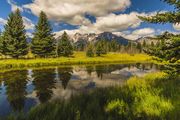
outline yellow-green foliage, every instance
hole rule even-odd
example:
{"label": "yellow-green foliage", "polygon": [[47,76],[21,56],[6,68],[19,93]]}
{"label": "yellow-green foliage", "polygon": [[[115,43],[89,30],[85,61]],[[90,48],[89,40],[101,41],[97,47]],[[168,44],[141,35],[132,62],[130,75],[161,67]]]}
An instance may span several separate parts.
{"label": "yellow-green foliage", "polygon": [[159,72],[155,73],[150,73],[143,77],[137,77],[137,76],[130,78],[127,82],[127,84],[130,89],[139,88],[145,88],[145,89],[149,87],[151,87],[151,85],[155,82],[157,82],[157,80],[165,78],[168,76],[166,73],[162,72]]}
{"label": "yellow-green foliage", "polygon": [[111,103],[110,101],[106,107],[106,112],[116,112],[120,115],[124,115],[128,114],[128,104],[126,103],[122,100],[116,99],[118,100],[112,100]]}
{"label": "yellow-green foliage", "polygon": [[[131,55],[127,54],[111,53],[108,54],[100,57],[94,57],[92,58],[86,57],[86,53],[84,52],[76,52],[75,51],[74,56],[70,57],[51,58],[47,58],[27,59],[8,59],[0,60],[0,69],[8,68],[17,68],[34,67],[51,66],[60,65],[64,65],[81,64],[89,64],[110,63],[127,62],[144,62],[151,61],[151,57],[147,55],[143,54],[139,54]],[[32,55],[30,54],[28,55],[32,57]]]}
{"label": "yellow-green foliage", "polygon": [[163,79],[167,77],[167,74],[160,72],[156,73],[153,73],[149,74],[142,78],[134,77],[127,81],[127,86],[129,89],[129,90],[134,97],[135,98],[134,101],[133,107],[134,115],[138,116],[143,113],[144,113],[148,116],[162,116],[162,118],[165,114],[173,109],[173,107],[170,101],[160,96],[160,93],[161,89],[155,88],[153,87],[155,84],[159,79]]}
{"label": "yellow-green foliage", "polygon": [[161,97],[155,93],[152,93],[146,90],[142,90],[144,91],[136,91],[135,98],[136,96],[136,98],[133,105],[134,111],[133,109],[134,113],[132,113],[136,116],[140,116],[141,114],[145,113],[146,116],[156,116],[165,117],[163,116],[167,114],[167,113],[173,109],[172,103],[171,102],[167,100],[162,97]]}
{"label": "yellow-green foliage", "polygon": [[[116,114],[125,116],[125,112],[127,114],[132,113],[134,117],[145,118],[154,119],[159,118],[163,119],[167,114],[171,112],[174,108],[171,101],[161,95],[161,89],[155,87],[157,83],[160,79],[164,79],[167,78],[167,74],[160,72],[157,73],[152,73],[147,75],[143,77],[134,77],[130,78],[127,82],[127,85],[122,89],[126,89],[124,91],[128,97],[129,97],[127,101],[126,99],[128,98],[122,99],[123,98],[113,100],[108,103],[105,109],[109,114],[116,115]],[[130,100],[132,101],[128,103],[128,104],[124,102],[126,100],[126,102]],[[123,95],[122,92],[121,95]]]}

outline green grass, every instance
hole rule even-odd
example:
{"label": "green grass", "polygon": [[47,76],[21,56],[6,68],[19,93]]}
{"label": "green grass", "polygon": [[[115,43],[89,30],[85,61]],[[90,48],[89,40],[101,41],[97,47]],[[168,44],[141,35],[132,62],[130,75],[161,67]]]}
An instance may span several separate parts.
{"label": "green grass", "polygon": [[175,78],[171,79],[167,74],[161,72],[149,74],[144,77],[133,77],[128,80],[126,85],[121,87],[117,86],[108,88],[101,88],[93,90],[89,92],[82,93],[78,95],[73,96],[68,100],[62,101],[64,100],[57,100],[44,104],[42,104],[32,109],[26,114],[22,114],[14,116],[9,116],[9,120],[41,120],[39,119],[46,120],[122,120],[166,120],[179,120],[179,110],[180,112],[179,105],[180,105],[179,98],[180,91],[179,84],[179,78]]}
{"label": "green grass", "polygon": [[104,55],[100,57],[86,57],[86,53],[84,52],[75,52],[73,56],[69,57],[50,58],[46,58],[28,59],[6,59],[0,60],[0,69],[4,69],[19,68],[33,67],[37,67],[52,66],[63,65],[88,64],[95,64],[106,63],[110,63],[131,62],[147,62],[152,60],[150,56],[143,54],[137,54],[133,55],[127,54],[114,53],[110,53],[106,55]]}

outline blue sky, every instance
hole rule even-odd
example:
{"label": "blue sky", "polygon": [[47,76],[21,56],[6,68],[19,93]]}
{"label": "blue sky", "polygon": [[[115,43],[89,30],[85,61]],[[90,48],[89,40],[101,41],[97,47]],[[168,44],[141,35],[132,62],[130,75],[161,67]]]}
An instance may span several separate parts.
{"label": "blue sky", "polygon": [[5,23],[9,13],[18,8],[22,11],[22,15],[24,20],[27,31],[29,35],[33,32],[34,26],[37,22],[39,12],[42,10],[47,13],[48,17],[53,28],[53,32],[57,33],[58,36],[62,31],[66,30],[70,33],[79,32],[102,32],[107,31],[111,32],[118,33],[123,36],[132,38],[133,37],[139,37],[157,34],[167,30],[173,32],[180,32],[176,29],[180,28],[178,25],[175,30],[172,24],[167,24],[163,25],[146,23],[136,19],[136,15],[147,15],[152,14],[159,11],[169,11],[169,10],[173,11],[174,7],[167,4],[159,0],[77,0],[74,2],[70,2],[74,0],[0,0],[0,28],[2,32],[4,24]]}

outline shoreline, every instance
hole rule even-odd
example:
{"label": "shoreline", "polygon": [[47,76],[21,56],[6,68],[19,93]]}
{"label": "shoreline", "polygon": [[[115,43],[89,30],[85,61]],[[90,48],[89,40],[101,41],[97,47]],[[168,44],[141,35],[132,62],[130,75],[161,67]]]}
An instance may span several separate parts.
{"label": "shoreline", "polygon": [[82,66],[80,67],[90,66],[95,65],[93,66],[104,65],[117,65],[124,64],[122,65],[127,64],[137,64],[135,63],[144,64],[157,64],[152,62],[152,61],[137,62],[136,62],[132,61],[133,62],[123,62],[109,63],[102,63],[88,64],[74,64],[66,65],[68,64],[64,65],[61,65],[47,66],[34,67],[30,67],[18,68],[2,69],[0,69],[0,73],[8,72],[12,71],[16,71],[17,69],[17,71],[31,69],[39,70],[44,69],[49,69],[57,67],[59,68],[63,67],[61,68],[68,67],[73,67]]}
{"label": "shoreline", "polygon": [[146,63],[153,62],[152,57],[145,54],[133,54],[135,55],[116,53],[109,53],[100,57],[93,57],[91,58],[86,56],[84,52],[75,52],[73,57],[68,57],[50,58],[46,58],[28,59],[10,59],[0,60],[0,70],[10,69],[14,69],[19,68],[19,69],[28,68],[32,68],[47,67],[52,66],[50,67],[57,66],[76,65],[84,65],[103,64],[111,64],[116,63],[114,64],[123,63]]}

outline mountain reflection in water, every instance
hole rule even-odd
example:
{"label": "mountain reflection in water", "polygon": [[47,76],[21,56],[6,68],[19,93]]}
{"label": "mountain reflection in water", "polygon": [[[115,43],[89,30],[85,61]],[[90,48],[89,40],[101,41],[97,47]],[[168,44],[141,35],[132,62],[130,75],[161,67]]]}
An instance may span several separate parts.
{"label": "mountain reflection in water", "polygon": [[105,65],[83,66],[75,66],[59,67],[44,69],[36,69],[18,70],[0,73],[0,84],[1,82],[0,91],[0,116],[5,117],[11,113],[26,112],[31,108],[36,105],[41,103],[42,104],[47,102],[58,98],[67,99],[73,94],[79,93],[85,91],[99,87],[107,87],[115,85],[123,85],[127,79],[128,79],[132,76],[142,76],[148,73],[155,72],[159,70],[159,66],[152,64],[142,64],[136,63],[138,64],[131,64],[109,65]]}

